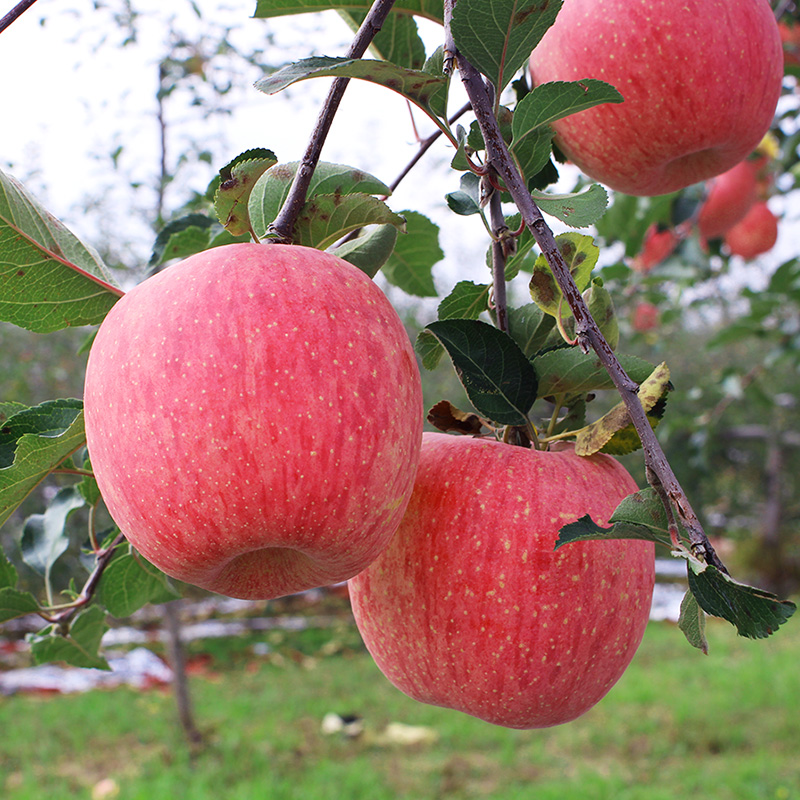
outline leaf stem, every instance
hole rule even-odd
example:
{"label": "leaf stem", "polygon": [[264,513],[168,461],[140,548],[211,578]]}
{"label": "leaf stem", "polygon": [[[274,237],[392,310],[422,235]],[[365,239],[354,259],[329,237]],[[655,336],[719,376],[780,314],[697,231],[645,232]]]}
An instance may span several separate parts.
{"label": "leaf stem", "polygon": [[[532,198],[500,132],[489,93],[479,73],[466,59],[457,54],[459,72],[483,136],[487,152],[487,161],[499,174],[553,273],[573,313],[576,323],[577,344],[585,354],[592,348],[609,374],[623,401],[642,443],[648,479],[655,482],[655,488],[661,496],[668,514],[673,509],[688,535],[693,554],[724,571],[724,566],[716,554],[686,494],[674,474],[652,429],[638,396],[638,385],[628,376],[591,315],[556,244],[555,237]],[[454,0],[444,0],[446,5]]]}
{"label": "leaf stem", "polygon": [[[335,78],[332,84],[284,203],[278,215],[268,228],[267,233],[268,241],[281,244],[291,243],[294,225],[305,203],[309,186],[320,157],[322,149],[350,79],[346,78]],[[375,0],[347,52],[347,58],[360,58],[364,54],[386,19],[396,0]]]}

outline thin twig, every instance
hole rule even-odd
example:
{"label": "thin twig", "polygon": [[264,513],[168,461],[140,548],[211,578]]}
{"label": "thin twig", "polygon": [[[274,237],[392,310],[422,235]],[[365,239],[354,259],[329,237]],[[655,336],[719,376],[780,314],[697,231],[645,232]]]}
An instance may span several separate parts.
{"label": "thin twig", "polygon": [[553,273],[575,317],[578,344],[585,353],[592,348],[609,374],[623,401],[642,443],[648,475],[654,480],[656,489],[669,507],[666,512],[671,516],[673,508],[687,533],[692,551],[698,557],[720,569],[727,571],[713,549],[693,508],[667,460],[638,398],[638,385],[627,375],[591,315],[558,248],[553,234],[535,203],[503,139],[493,110],[489,94],[479,72],[458,53],[457,60],[459,71],[485,142],[488,162],[503,181]]}
{"label": "thin twig", "polygon": [[15,7],[0,19],[0,34],[4,31],[37,1],[35,0],[21,0]]}
{"label": "thin twig", "polygon": [[[268,228],[268,241],[276,243],[290,243],[294,226],[305,203],[309,186],[320,157],[321,151],[350,79],[346,78],[336,78],[331,86],[286,199],[278,215]],[[394,4],[395,0],[376,0],[359,29],[347,53],[347,58],[361,58],[380,29]]]}
{"label": "thin twig", "polygon": [[124,534],[119,533],[112,543],[97,554],[95,565],[78,597],[63,610],[54,615],[41,615],[48,621],[57,626],[65,633],[69,623],[78,611],[90,602],[97,590],[101,578],[105,570],[111,561],[116,549],[125,539]]}

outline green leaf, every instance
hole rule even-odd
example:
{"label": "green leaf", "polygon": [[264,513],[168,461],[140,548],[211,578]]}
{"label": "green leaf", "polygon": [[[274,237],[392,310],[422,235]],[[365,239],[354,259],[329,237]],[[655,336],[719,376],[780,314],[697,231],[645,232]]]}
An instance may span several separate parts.
{"label": "green leaf", "polygon": [[264,148],[257,148],[242,153],[220,170],[220,183],[214,199],[215,212],[219,221],[232,236],[240,236],[249,234],[251,229],[248,210],[248,201],[254,186],[264,172],[277,163],[278,159],[272,151]]}
{"label": "green leaf", "polygon": [[339,77],[365,80],[395,91],[416,105],[436,122],[446,119],[449,78],[422,70],[411,70],[383,61],[368,59],[357,59],[322,57],[312,57],[295,62],[256,82],[255,87],[266,94],[274,94],[299,81],[317,77]]}
{"label": "green leaf", "polygon": [[165,575],[139,555],[128,550],[114,559],[105,570],[98,588],[97,601],[106,608],[111,615],[118,618],[128,617],[140,608],[149,603],[159,603],[174,599],[179,595],[169,584]]}
{"label": "green leaf", "polygon": [[585,190],[579,193],[553,194],[532,190],[532,196],[536,204],[543,212],[556,218],[573,228],[583,228],[594,224],[604,215],[608,200],[608,195],[605,189],[598,184],[592,184]]}
{"label": "green leaf", "polygon": [[494,327],[478,320],[452,319],[431,323],[426,327],[438,339],[448,352],[469,399],[482,417],[502,425],[525,425],[528,420],[527,415],[537,397],[537,382],[533,367],[511,337]]}
{"label": "green leaf", "polygon": [[405,233],[399,236],[394,251],[382,269],[382,273],[388,281],[409,294],[422,297],[433,297],[437,295],[432,272],[434,265],[445,257],[438,240],[439,227],[417,211],[403,211],[402,215],[406,222]]}
{"label": "green leaf", "polygon": [[526,65],[532,51],[555,19],[561,4],[560,0],[545,2],[537,0],[459,0],[454,9],[452,23],[452,33],[458,50],[481,72],[489,78],[499,94],[521,68]]}
{"label": "green leaf", "polygon": [[598,80],[589,79],[576,82],[557,82],[538,85],[522,98],[515,109],[512,125],[513,137],[511,148],[527,178],[533,177],[548,163],[551,151],[550,144],[553,134],[550,123],[567,116],[604,103],[620,103],[624,100],[618,91],[608,84]]}
{"label": "green leaf", "polygon": [[[579,291],[583,291],[589,285],[592,271],[599,257],[599,250],[590,236],[569,232],[556,236],[556,243]],[[544,256],[540,255],[536,261],[530,283],[530,292],[533,300],[544,312],[555,317],[560,313],[563,319],[571,315],[570,307],[564,299],[559,286]]]}
{"label": "green leaf", "polygon": [[[269,226],[278,215],[290,190],[299,162],[287,162],[270,167],[258,180],[252,190],[248,205],[248,214],[255,233],[259,236],[264,236]],[[365,172],[348,166],[324,162],[319,162],[315,170],[308,188],[306,199],[310,200],[317,195],[346,195],[354,193],[387,196],[391,194],[390,188],[377,178]]]}
{"label": "green leaf", "polygon": [[[0,467],[0,524],[6,521],[14,510],[36,486],[61,462],[85,443],[84,423],[81,400],[57,400],[47,402],[12,417],[0,432],[0,443],[7,428],[11,428],[11,436],[15,444],[11,463]],[[7,456],[8,440],[0,449]],[[22,422],[16,418],[22,414],[26,414]]]}
{"label": "green leaf", "polygon": [[169,222],[159,233],[155,241],[149,264],[152,267],[160,266],[172,260],[185,258],[211,248],[233,243],[252,241],[249,233],[238,236],[234,236],[223,228],[218,222],[203,214],[192,213]]}
{"label": "green leaf", "polygon": [[402,216],[395,213],[381,200],[368,194],[316,194],[306,202],[297,218],[293,231],[293,236],[296,244],[323,250],[333,245],[348,233],[372,225],[391,225],[400,230],[405,230],[406,221]]}
{"label": "green leaf", "polygon": [[47,211],[14,178],[0,171],[0,319],[37,333],[47,333],[68,327],[99,324],[113,305],[125,293],[115,285],[98,254],[80,241],[58,220]]}
{"label": "green leaf", "polygon": [[468,216],[481,213],[482,209],[480,203],[480,178],[471,172],[467,172],[460,178],[460,189],[446,195],[446,201],[450,209],[455,213],[462,216]]}
{"label": "green leaf", "polygon": [[24,562],[42,576],[48,577],[53,565],[69,546],[70,540],[65,528],[69,517],[76,509],[85,506],[85,500],[75,486],[69,486],[60,489],[44,513],[30,516],[25,522],[21,542],[21,552]]}
{"label": "green leaf", "polygon": [[30,614],[37,613],[40,609],[39,605],[36,599],[30,592],[20,591],[11,587],[0,588],[0,623],[22,616]]}
{"label": "green leaf", "polygon": [[97,606],[92,606],[76,615],[71,625],[68,636],[63,636],[52,626],[28,637],[33,657],[36,664],[61,661],[74,666],[87,668],[110,669],[108,663],[98,652],[102,637],[108,627],[105,623],[105,615],[102,609]]}
{"label": "green leaf", "polygon": [[685,636],[688,642],[693,646],[701,650],[704,654],[708,654],[709,647],[705,634],[705,615],[692,592],[687,591],[681,603],[678,626]]}
{"label": "green leaf", "polygon": [[18,576],[16,568],[6,556],[4,552],[0,548],[0,589],[16,587]]}
{"label": "green leaf", "polygon": [[445,352],[443,347],[435,336],[429,330],[423,330],[418,333],[415,341],[414,346],[416,352],[419,356],[423,367],[427,370],[432,370],[436,368]]}
{"label": "green leaf", "polygon": [[[539,392],[541,397],[552,397],[581,394],[614,388],[613,381],[594,352],[585,354],[577,347],[565,346],[544,352],[532,359],[539,381]],[[627,374],[637,383],[645,382],[656,366],[647,361],[638,357],[622,355],[619,360]]]}
{"label": "green leaf", "polygon": [[[528,358],[532,358],[543,346],[549,335],[554,328],[554,317],[544,313],[540,308],[532,303],[517,307],[508,309],[509,325],[509,334],[517,343]],[[553,393],[545,390],[543,384],[542,375],[537,362],[534,363],[539,381],[539,396],[548,396]]]}
{"label": "green leaf", "polygon": [[594,523],[588,515],[561,528],[554,550],[573,541],[596,539],[641,539],[672,547],[671,539],[665,511],[662,503],[655,491],[651,487],[629,495],[620,502],[609,520],[612,524],[610,528],[604,528]]}
{"label": "green leaf", "polygon": [[[390,13],[370,45],[370,50],[376,57],[409,69],[421,69],[425,62],[425,46],[419,35],[416,22],[413,17],[407,14]],[[368,13],[346,9],[342,9],[338,12],[355,33],[358,29]]]}
{"label": "green leaf", "polygon": [[779,599],[773,594],[738,582],[715,567],[690,558],[688,562],[688,575],[689,587],[698,604],[706,613],[725,619],[736,627],[739,635],[751,639],[765,638],[772,634],[795,613],[797,607],[793,602]]}
{"label": "green leaf", "polygon": [[331,251],[335,255],[347,261],[365,272],[369,277],[373,278],[389,258],[394,250],[398,236],[398,227],[391,225],[379,225],[368,229],[363,233],[352,240],[344,243]]}
{"label": "green leaf", "polygon": [[[254,17],[259,18],[265,18],[337,9],[369,11],[372,5],[372,0],[343,0],[331,2],[327,0],[257,0],[257,4]],[[443,23],[443,5],[441,0],[397,0],[393,7],[393,13],[410,14],[423,17],[439,23]]]}
{"label": "green leaf", "polygon": [[489,284],[479,284],[469,281],[459,281],[448,296],[443,299],[438,307],[438,319],[442,320],[459,318],[464,319],[478,319],[483,312],[487,311],[488,307],[490,288]]}
{"label": "green leaf", "polygon": [[602,279],[594,278],[589,288],[584,292],[583,296],[589,311],[611,349],[615,350],[619,342],[619,327],[614,304],[612,296],[604,286]]}

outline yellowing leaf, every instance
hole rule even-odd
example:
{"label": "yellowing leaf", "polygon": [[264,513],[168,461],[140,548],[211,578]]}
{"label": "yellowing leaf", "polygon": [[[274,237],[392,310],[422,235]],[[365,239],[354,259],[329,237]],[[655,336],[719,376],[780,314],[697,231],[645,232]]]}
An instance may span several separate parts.
{"label": "yellowing leaf", "polygon": [[[578,455],[588,456],[598,452],[606,446],[616,434],[628,428],[631,424],[630,417],[624,403],[620,402],[601,418],[577,432],[575,451]],[[640,386],[638,395],[645,412],[649,412],[668,389],[670,373],[666,363],[662,362]]]}

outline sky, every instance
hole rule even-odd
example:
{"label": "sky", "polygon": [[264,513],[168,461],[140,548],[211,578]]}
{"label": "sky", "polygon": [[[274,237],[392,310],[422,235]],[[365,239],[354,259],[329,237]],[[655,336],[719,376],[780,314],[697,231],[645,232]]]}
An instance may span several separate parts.
{"label": "sky", "polygon": [[[144,11],[138,22],[138,44],[123,46],[127,31],[113,20],[110,9],[95,11],[90,0],[41,0],[0,36],[0,75],[17,76],[3,82],[0,92],[5,120],[16,120],[0,127],[0,167],[17,177],[57,216],[89,243],[120,237],[136,249],[135,260],[147,259],[152,238],[147,219],[131,213],[126,177],[151,186],[158,169],[159,135],[156,113],[157,64],[169,37],[163,1],[135,0],[135,7]],[[270,147],[283,162],[300,158],[330,83],[327,79],[308,80],[277,95],[265,96],[251,86],[263,73],[236,63],[241,89],[230,96],[231,113],[204,117],[192,106],[166,105],[171,134],[167,149],[174,157],[191,138],[215,151],[213,163],[185,169],[181,180],[201,192],[217,169],[241,151],[258,146]],[[170,0],[169,15],[188,37],[199,37],[212,26],[232,25],[231,39],[242,50],[263,49],[262,60],[274,65],[312,55],[342,55],[351,41],[351,31],[335,13],[313,14],[270,20],[251,19],[256,0],[196,0],[204,16],[198,20],[187,0]],[[406,101],[390,91],[355,80],[349,86],[322,156],[324,160],[355,165],[390,183],[418,150]],[[441,139],[388,202],[393,210],[418,209],[442,225],[442,244],[449,257],[434,273],[444,288],[454,277],[485,280],[482,251],[487,239],[477,219],[456,217],[445,207],[444,194],[458,188],[458,176],[447,168],[453,151]],[[441,28],[423,20],[420,30],[431,50],[437,46]],[[419,112],[413,114],[423,138],[434,130],[432,123]],[[139,190],[139,200],[149,212],[154,201],[152,190]],[[460,85],[454,81],[452,109],[463,103]],[[177,203],[183,193],[174,188],[167,198]],[[125,0],[109,0],[111,9],[122,8]],[[103,209],[85,213],[86,204]],[[120,148],[115,167],[110,155]]]}

